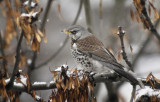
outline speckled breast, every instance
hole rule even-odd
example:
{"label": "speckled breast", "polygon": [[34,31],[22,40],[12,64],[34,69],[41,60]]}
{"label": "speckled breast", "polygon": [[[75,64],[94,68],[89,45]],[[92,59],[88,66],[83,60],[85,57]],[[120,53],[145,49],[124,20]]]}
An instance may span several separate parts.
{"label": "speckled breast", "polygon": [[90,60],[89,56],[88,56],[81,52],[76,49],[71,49],[72,55],[74,59],[75,59],[77,63],[81,65],[84,69],[86,71],[92,71],[93,69],[93,65],[90,61],[89,58]]}

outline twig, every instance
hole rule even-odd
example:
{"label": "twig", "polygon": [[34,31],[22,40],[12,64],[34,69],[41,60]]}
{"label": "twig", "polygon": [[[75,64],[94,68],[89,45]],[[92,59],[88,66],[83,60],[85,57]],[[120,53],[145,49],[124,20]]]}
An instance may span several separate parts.
{"label": "twig", "polygon": [[[48,16],[51,6],[53,0],[49,0],[47,4],[43,18],[42,23],[40,29],[43,33],[43,31],[46,23],[46,21],[48,17]],[[30,71],[32,71],[35,67],[35,65],[37,57],[37,51],[36,52],[35,50],[32,58],[32,62],[30,66]]]}
{"label": "twig", "polygon": [[118,28],[119,32],[118,30],[117,35],[119,36],[121,44],[122,52],[123,59],[124,59],[126,63],[129,67],[131,69],[132,68],[132,64],[131,63],[128,59],[125,51],[124,43],[123,39],[125,32],[120,25]]}
{"label": "twig", "polygon": [[[132,69],[132,71],[134,67],[140,57],[149,43],[150,39],[151,41],[152,35],[150,31],[150,35],[149,33],[146,39],[142,44],[141,46],[143,46],[141,48],[136,55],[132,63],[132,67],[133,65]],[[160,19],[158,19],[155,24],[155,28],[159,25]]]}
{"label": "twig", "polygon": [[7,89],[13,88],[12,87],[14,83],[13,84],[15,77],[15,76],[18,70],[18,66],[20,61],[20,53],[22,38],[23,40],[24,31],[22,30],[18,43],[16,51],[16,60],[12,74],[9,82],[6,86]]}
{"label": "twig", "polygon": [[92,34],[93,32],[91,27],[92,25],[92,18],[91,13],[90,0],[84,0],[83,4],[84,3],[85,14],[86,20],[86,21],[88,28],[88,29]]}
{"label": "twig", "polygon": [[32,1],[33,0],[28,0],[28,5],[29,9],[30,9]]}
{"label": "twig", "polygon": [[133,87],[131,97],[130,102],[133,102],[134,97],[136,90],[136,85],[133,85]]}
{"label": "twig", "polygon": [[[2,56],[5,57],[4,48],[3,44],[4,44],[2,37],[2,32],[0,32],[0,48]],[[2,62],[5,75],[4,76],[4,77],[8,77],[9,75],[8,74],[8,70],[6,66],[7,65],[7,61],[4,57],[2,61]]]}
{"label": "twig", "polygon": [[114,84],[109,82],[106,82],[105,84],[108,91],[108,100],[105,102],[118,102],[118,96],[116,91],[115,88]]}
{"label": "twig", "polygon": [[[62,50],[64,48],[68,41],[69,37],[67,36],[62,44],[58,50],[50,57],[46,60],[40,64],[35,67],[38,68],[39,68],[45,65],[55,58]],[[73,25],[75,25],[76,24],[80,14],[82,7],[83,0],[80,0],[79,8],[76,16],[72,24]]]}

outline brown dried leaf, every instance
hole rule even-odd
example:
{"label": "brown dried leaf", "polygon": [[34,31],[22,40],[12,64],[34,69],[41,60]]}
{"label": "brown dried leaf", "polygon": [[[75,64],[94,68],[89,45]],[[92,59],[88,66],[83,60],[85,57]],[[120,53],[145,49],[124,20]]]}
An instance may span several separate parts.
{"label": "brown dried leaf", "polygon": [[32,90],[32,95],[35,100],[36,98],[36,94],[35,90]]}
{"label": "brown dried leaf", "polygon": [[42,37],[44,37],[44,34],[38,29],[37,28],[37,33]]}
{"label": "brown dried leaf", "polygon": [[61,11],[61,7],[59,3],[57,6],[57,7],[59,18],[61,21],[63,19]]}
{"label": "brown dried leaf", "polygon": [[47,37],[45,35],[44,39],[44,43],[45,43],[49,42],[47,41]]}
{"label": "brown dried leaf", "polygon": [[139,23],[141,21],[139,15],[137,11],[135,14],[137,22]]}
{"label": "brown dried leaf", "polygon": [[41,38],[39,34],[38,33],[34,34],[36,35],[36,38],[39,43],[41,42]]}
{"label": "brown dried leaf", "polygon": [[0,3],[1,11],[3,16],[6,17],[7,15],[5,8],[2,3]]}
{"label": "brown dried leaf", "polygon": [[26,41],[27,45],[29,45],[31,38],[31,34],[27,33],[29,34],[25,33],[24,34],[25,39],[26,37]]}
{"label": "brown dried leaf", "polygon": [[4,59],[5,57],[4,56],[0,56],[0,59]]}
{"label": "brown dried leaf", "polygon": [[24,67],[26,64],[26,56],[22,55],[20,57],[21,59],[19,63],[19,68],[22,67]]}
{"label": "brown dried leaf", "polygon": [[27,85],[27,91],[30,92],[30,81],[28,75],[26,75],[27,79],[26,81]]}
{"label": "brown dried leaf", "polygon": [[159,14],[157,10],[151,2],[149,0],[149,4],[153,9],[154,13],[154,17],[155,21],[159,19]]}
{"label": "brown dried leaf", "polygon": [[157,10],[155,8],[154,12],[155,16],[154,14],[155,21],[159,19],[159,14]]}
{"label": "brown dried leaf", "polygon": [[120,51],[118,54],[118,60],[120,63],[121,60],[121,56],[122,58]]}
{"label": "brown dried leaf", "polygon": [[57,72],[56,71],[52,72],[54,73],[54,80],[56,80],[57,76]]}
{"label": "brown dried leaf", "polygon": [[130,47],[130,51],[133,52],[133,48],[131,44]]}
{"label": "brown dried leaf", "polygon": [[130,15],[133,22],[134,20],[134,13],[132,9],[130,9]]}
{"label": "brown dried leaf", "polygon": [[151,8],[149,4],[148,7],[149,16],[151,16]]}
{"label": "brown dried leaf", "polygon": [[152,76],[152,73],[151,73],[147,76],[146,81],[147,82],[148,82]]}
{"label": "brown dried leaf", "polygon": [[22,5],[21,4],[19,0],[14,0],[15,4],[16,4],[16,8],[18,8]]}
{"label": "brown dried leaf", "polygon": [[56,97],[52,97],[52,102],[57,102],[56,99]]}
{"label": "brown dried leaf", "polygon": [[59,82],[56,82],[56,85],[57,89],[60,89],[61,87]]}
{"label": "brown dried leaf", "polygon": [[35,36],[34,37],[32,42],[31,49],[34,51],[38,51],[39,53],[40,48],[40,44],[37,40]]}
{"label": "brown dried leaf", "polygon": [[70,75],[69,79],[69,83],[68,87],[69,91],[72,87],[72,81],[73,81]]}

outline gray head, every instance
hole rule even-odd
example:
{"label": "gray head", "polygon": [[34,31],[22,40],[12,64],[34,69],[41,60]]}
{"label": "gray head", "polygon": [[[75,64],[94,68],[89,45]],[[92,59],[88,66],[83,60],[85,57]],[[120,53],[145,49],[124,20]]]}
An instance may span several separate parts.
{"label": "gray head", "polygon": [[69,34],[69,38],[70,36],[72,40],[77,41],[79,39],[81,39],[89,35],[90,34],[87,29],[86,29],[83,27],[79,25],[74,25],[67,28],[68,29],[63,30],[64,33]]}

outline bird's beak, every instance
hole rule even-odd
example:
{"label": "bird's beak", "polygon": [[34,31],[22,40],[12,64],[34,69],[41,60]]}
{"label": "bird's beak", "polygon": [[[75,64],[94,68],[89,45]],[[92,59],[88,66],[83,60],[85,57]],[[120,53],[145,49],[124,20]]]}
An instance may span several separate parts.
{"label": "bird's beak", "polygon": [[70,34],[72,33],[68,30],[64,30],[66,29],[62,30],[62,32],[64,32],[66,34]]}

